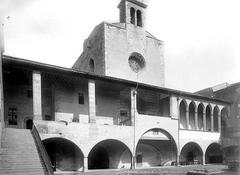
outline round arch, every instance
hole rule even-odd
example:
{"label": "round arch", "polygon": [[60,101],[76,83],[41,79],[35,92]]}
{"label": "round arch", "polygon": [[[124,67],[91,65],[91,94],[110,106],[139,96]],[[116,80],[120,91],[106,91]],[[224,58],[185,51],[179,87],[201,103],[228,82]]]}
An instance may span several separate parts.
{"label": "round arch", "polygon": [[180,154],[180,164],[185,165],[198,164],[202,164],[203,162],[203,152],[201,148],[197,143],[193,142],[188,142],[190,143],[186,143],[182,148]]}
{"label": "round arch", "polygon": [[207,164],[222,163],[223,161],[223,153],[221,145],[218,143],[213,143],[209,145],[206,150],[205,155],[205,163]]}
{"label": "round arch", "polygon": [[84,166],[83,160],[84,158],[83,153],[79,147],[76,144],[69,140],[64,138],[55,137],[53,138],[49,138],[42,141],[45,148],[47,152],[55,171],[82,171]]}
{"label": "round arch", "polygon": [[151,167],[162,166],[171,165],[175,164],[175,163],[177,159],[177,146],[175,141],[171,135],[166,131],[160,128],[153,128],[143,133],[139,140],[138,140],[135,153],[136,159],[136,166],[139,167]]}
{"label": "round arch", "polygon": [[126,145],[122,142],[118,140],[112,139],[108,139],[100,142],[95,145],[91,150],[88,155],[88,169],[121,169],[130,169],[131,167],[132,154],[130,150],[127,145]]}
{"label": "round arch", "polygon": [[180,118],[180,128],[182,129],[186,129],[188,128],[187,123],[186,117],[186,113],[188,106],[187,102],[183,99],[182,99],[179,106]]}

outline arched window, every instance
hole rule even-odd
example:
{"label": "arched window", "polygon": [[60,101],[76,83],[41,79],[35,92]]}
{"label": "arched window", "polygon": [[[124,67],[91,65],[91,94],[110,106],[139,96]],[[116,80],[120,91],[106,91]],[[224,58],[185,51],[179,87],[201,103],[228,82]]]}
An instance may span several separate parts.
{"label": "arched window", "polygon": [[207,131],[211,131],[211,107],[209,104],[206,108],[206,129]]}
{"label": "arched window", "polygon": [[194,102],[191,102],[189,106],[189,121],[190,129],[196,129],[195,124],[195,106]]}
{"label": "arched window", "polygon": [[218,117],[219,113],[219,110],[217,106],[215,107],[214,108],[213,114],[214,120],[213,121],[214,127],[214,131],[218,131],[219,130],[218,123],[218,119],[219,115]]}
{"label": "arched window", "polygon": [[180,128],[183,129],[187,129],[188,128],[186,118],[186,113],[187,105],[185,101],[183,99],[180,104],[180,110],[179,108],[180,112]]}
{"label": "arched window", "polygon": [[131,24],[135,24],[135,10],[132,6],[130,9],[131,23]]}
{"label": "arched window", "polygon": [[142,12],[139,10],[137,10],[137,26],[143,27],[142,26]]}
{"label": "arched window", "polygon": [[89,65],[90,72],[94,72],[95,67],[94,62],[94,61],[95,60],[91,59],[90,58]]}
{"label": "arched window", "polygon": [[198,128],[199,130],[203,130],[204,129],[203,126],[203,114],[204,108],[203,104],[199,104],[198,109],[198,113],[197,111],[198,115]]}

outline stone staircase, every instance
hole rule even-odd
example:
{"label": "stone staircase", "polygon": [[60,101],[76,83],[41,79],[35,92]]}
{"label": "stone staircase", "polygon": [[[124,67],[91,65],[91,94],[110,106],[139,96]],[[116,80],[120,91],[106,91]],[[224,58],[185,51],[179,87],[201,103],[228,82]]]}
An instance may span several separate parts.
{"label": "stone staircase", "polygon": [[43,175],[48,174],[46,168],[45,163],[41,157],[37,143],[31,132],[31,130],[21,129],[6,128],[3,130],[2,137],[2,150],[0,154],[0,175]]}

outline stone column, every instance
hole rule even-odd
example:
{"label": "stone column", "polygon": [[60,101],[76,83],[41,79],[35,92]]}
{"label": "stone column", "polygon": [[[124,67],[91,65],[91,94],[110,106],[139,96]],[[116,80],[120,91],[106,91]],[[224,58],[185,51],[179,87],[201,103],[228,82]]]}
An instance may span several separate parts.
{"label": "stone column", "polygon": [[32,86],[33,90],[33,119],[36,120],[42,120],[42,103],[41,86],[41,73],[37,71],[33,71],[32,78],[33,88]]}
{"label": "stone column", "polygon": [[131,169],[135,169],[136,167],[136,157],[134,156],[132,156],[131,162],[132,166],[131,164]]}
{"label": "stone column", "polygon": [[137,111],[137,101],[136,103],[137,97],[137,92],[135,88],[131,88],[131,125],[134,126],[135,124],[135,115]]}
{"label": "stone column", "polygon": [[83,172],[89,171],[88,170],[88,157],[84,157],[83,164]]}
{"label": "stone column", "polygon": [[187,108],[186,113],[186,119],[187,129],[191,128],[190,127],[189,122],[189,110]]}
{"label": "stone column", "polygon": [[205,132],[206,130],[206,114],[207,113],[203,112],[203,126]]}
{"label": "stone column", "polygon": [[204,166],[205,164],[205,154],[203,152],[202,163]]}
{"label": "stone column", "polygon": [[221,132],[221,113],[219,109],[218,116],[218,132]]}
{"label": "stone column", "polygon": [[89,80],[88,83],[88,93],[89,109],[89,123],[95,123],[96,121],[96,107],[95,98],[96,100],[95,95],[95,81],[93,80]]}
{"label": "stone column", "polygon": [[195,119],[195,129],[198,130],[199,130],[198,125],[198,117],[197,106],[195,109],[195,117],[194,115]]}

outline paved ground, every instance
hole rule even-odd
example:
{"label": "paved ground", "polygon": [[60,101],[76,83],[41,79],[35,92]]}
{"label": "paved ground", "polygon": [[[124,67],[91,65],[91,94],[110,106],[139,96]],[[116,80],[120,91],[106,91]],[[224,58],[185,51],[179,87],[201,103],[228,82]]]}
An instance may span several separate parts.
{"label": "paved ground", "polygon": [[167,167],[151,168],[145,169],[125,170],[103,170],[105,171],[97,170],[91,171],[83,173],[81,172],[69,172],[62,173],[60,172],[54,174],[58,175],[186,175],[187,173],[188,172],[194,170],[208,170],[211,172],[215,172],[211,175],[240,175],[240,172],[233,171],[229,171],[225,165],[197,165],[193,166],[187,166]]}

